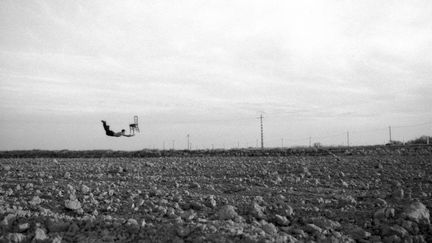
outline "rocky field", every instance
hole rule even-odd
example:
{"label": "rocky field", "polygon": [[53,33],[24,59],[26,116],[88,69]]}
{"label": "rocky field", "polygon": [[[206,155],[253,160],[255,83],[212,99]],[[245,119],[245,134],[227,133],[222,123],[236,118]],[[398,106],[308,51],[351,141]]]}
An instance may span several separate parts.
{"label": "rocky field", "polygon": [[432,207],[432,155],[405,155],[396,154],[392,155],[348,155],[269,157],[204,157],[65,159],[0,159],[0,242],[221,242],[432,242],[432,230],[429,211]]}

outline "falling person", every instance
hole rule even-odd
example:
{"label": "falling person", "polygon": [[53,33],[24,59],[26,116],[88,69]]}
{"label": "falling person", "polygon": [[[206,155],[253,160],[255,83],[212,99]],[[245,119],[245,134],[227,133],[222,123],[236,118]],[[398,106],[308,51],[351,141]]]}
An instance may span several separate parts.
{"label": "falling person", "polygon": [[109,129],[109,127],[106,123],[106,121],[102,120],[101,121],[103,124],[103,126],[107,136],[120,137],[120,136],[131,137],[135,135],[133,134],[128,134],[130,135],[125,134],[125,129],[122,129],[121,132],[115,132]]}

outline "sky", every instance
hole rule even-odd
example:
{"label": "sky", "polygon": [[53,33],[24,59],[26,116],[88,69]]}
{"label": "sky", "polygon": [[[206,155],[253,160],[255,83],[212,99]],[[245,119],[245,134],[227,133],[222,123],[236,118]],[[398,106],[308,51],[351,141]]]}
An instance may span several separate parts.
{"label": "sky", "polygon": [[[35,1],[1,0],[0,6],[0,150],[49,149],[87,150],[92,149],[137,150],[147,148],[186,149],[188,133],[193,148],[224,148],[257,146],[260,138],[260,115],[263,115],[264,145],[268,147],[306,145],[317,142],[327,145],[342,145],[347,143],[347,131],[351,145],[379,144],[388,142],[390,125],[393,139],[404,141],[423,135],[432,135],[432,1],[351,0],[307,1],[187,1],[63,1],[59,0]],[[135,114],[139,116],[140,133],[130,138],[106,137],[100,120],[106,120],[113,130],[127,129]]]}

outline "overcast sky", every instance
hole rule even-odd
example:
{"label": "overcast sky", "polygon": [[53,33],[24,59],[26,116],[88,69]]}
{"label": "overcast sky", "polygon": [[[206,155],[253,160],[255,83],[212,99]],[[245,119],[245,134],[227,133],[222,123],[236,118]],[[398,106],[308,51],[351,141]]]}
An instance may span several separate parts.
{"label": "overcast sky", "polygon": [[[432,24],[432,1],[376,1],[220,1],[29,1],[1,0],[0,5],[0,150],[21,149],[108,149],[131,150],[167,147],[186,148],[186,134],[190,134],[192,148],[255,146],[260,136],[258,115],[264,113],[264,137],[266,146],[290,145],[309,144],[308,137],[325,144],[346,144],[346,131],[350,131],[351,144],[367,144],[384,143],[388,137],[388,126],[393,125],[393,138],[401,140],[432,133]],[[105,136],[100,120],[105,119],[115,131],[128,127],[134,115],[139,115],[141,133],[132,138],[113,138]]]}

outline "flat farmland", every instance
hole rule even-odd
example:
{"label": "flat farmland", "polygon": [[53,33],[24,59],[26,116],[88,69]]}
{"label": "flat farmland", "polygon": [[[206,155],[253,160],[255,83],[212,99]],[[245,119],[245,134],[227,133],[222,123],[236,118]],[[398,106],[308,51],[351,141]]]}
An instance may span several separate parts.
{"label": "flat farmland", "polygon": [[0,242],[230,242],[432,242],[432,230],[429,211],[432,207],[432,155],[404,155],[383,155],[255,157],[176,157],[154,158],[82,158],[0,159]]}

